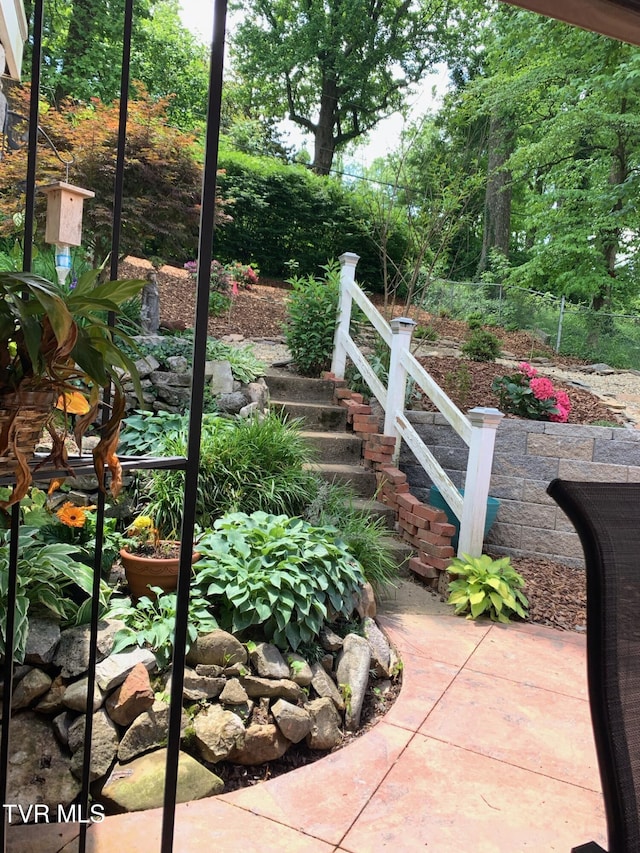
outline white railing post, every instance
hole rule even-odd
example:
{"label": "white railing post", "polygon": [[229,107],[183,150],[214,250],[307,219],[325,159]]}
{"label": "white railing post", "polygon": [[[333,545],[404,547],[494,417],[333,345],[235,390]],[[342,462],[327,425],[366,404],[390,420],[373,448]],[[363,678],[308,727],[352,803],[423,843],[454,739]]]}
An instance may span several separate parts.
{"label": "white railing post", "polygon": [[397,462],[400,453],[401,435],[396,423],[396,416],[404,412],[407,372],[402,363],[402,354],[409,351],[413,329],[417,323],[409,318],[401,317],[391,320],[390,325],[392,333],[390,352],[390,358],[387,395],[387,404],[385,412],[384,431],[385,436],[393,436],[396,440],[393,457],[393,461]]}
{"label": "white railing post", "polygon": [[466,554],[473,557],[481,555],[484,536],[484,530],[496,432],[503,415],[498,409],[477,407],[467,413],[472,426],[472,431],[468,459],[457,555]]}
{"label": "white railing post", "polygon": [[349,335],[351,315],[352,297],[347,284],[355,282],[355,270],[360,257],[356,253],[345,252],[339,258],[341,267],[340,288],[338,303],[337,322],[335,331],[331,371],[337,378],[344,379],[347,352],[345,342]]}

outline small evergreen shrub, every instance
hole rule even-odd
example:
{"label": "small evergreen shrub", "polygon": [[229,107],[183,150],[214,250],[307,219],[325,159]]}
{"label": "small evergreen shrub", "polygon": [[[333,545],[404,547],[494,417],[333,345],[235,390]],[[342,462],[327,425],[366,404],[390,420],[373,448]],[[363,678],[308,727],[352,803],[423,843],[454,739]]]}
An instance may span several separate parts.
{"label": "small evergreen shrub", "polygon": [[321,372],[330,368],[333,349],[333,343],[337,317],[337,311],[340,282],[339,266],[334,262],[323,267],[326,273],[325,278],[321,280],[311,276],[290,278],[293,291],[289,301],[287,321],[285,329],[285,339],[297,368],[302,375],[313,377],[319,377]]}
{"label": "small evergreen shrub", "polygon": [[500,340],[492,333],[483,329],[475,329],[461,348],[462,354],[471,360],[482,362],[493,362],[501,355],[501,347]]}

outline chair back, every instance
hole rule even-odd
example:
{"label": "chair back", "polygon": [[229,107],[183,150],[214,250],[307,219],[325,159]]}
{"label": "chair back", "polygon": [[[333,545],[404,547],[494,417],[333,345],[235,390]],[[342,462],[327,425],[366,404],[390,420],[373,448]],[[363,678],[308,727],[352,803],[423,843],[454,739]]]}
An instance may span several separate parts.
{"label": "chair back", "polygon": [[565,512],[578,533],[585,555],[587,587],[587,665],[590,708],[606,811],[610,853],[638,853],[640,849],[640,820],[638,810],[640,799],[640,483],[575,482],[555,479],[546,490]]}

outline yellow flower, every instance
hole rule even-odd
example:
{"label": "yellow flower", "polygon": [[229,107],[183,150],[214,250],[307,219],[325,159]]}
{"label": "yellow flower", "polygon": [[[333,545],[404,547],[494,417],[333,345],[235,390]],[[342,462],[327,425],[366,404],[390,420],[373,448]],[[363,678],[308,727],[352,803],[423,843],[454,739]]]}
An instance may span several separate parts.
{"label": "yellow flower", "polygon": [[64,524],[70,527],[80,528],[84,526],[86,519],[86,511],[88,508],[77,506],[67,500],[56,513],[57,518]]}

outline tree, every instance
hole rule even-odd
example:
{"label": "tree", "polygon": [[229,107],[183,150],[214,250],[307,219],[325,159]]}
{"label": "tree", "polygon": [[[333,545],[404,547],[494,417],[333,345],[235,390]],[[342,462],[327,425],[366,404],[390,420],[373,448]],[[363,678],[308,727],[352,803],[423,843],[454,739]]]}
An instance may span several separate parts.
{"label": "tree", "polygon": [[[328,174],[336,151],[369,131],[384,117],[402,108],[407,87],[421,79],[427,69],[451,54],[450,37],[454,15],[447,0],[252,0],[251,9],[237,31],[232,54],[237,72],[251,94],[252,102],[271,115],[284,116],[314,135],[315,147],[313,169],[320,174]],[[468,24],[458,5],[456,14]]]}
{"label": "tree", "polygon": [[[42,89],[50,103],[57,105],[68,98],[88,104],[96,97],[107,104],[119,96],[121,77],[122,39],[124,16],[122,2],[96,3],[91,0],[60,0],[52,4],[46,4],[43,26],[43,56]],[[141,81],[150,95],[156,98],[169,98],[166,109],[169,121],[189,130],[205,120],[208,82],[208,51],[180,22],[178,0],[137,0],[134,10],[131,63],[131,79]],[[28,75],[31,56],[27,45],[25,68]]]}

